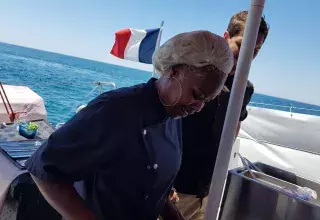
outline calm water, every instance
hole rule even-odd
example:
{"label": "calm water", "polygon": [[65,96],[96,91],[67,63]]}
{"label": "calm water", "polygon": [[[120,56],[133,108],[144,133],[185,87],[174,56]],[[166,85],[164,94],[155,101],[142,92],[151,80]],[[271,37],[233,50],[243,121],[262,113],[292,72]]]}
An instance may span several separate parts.
{"label": "calm water", "polygon": [[[21,85],[28,86],[37,93],[45,100],[49,121],[54,124],[60,122],[65,121],[73,115],[76,108],[82,104],[85,104],[99,94],[98,89],[89,96],[86,95],[96,86],[91,83],[97,81],[111,81],[116,83],[117,87],[123,87],[145,82],[150,78],[151,73],[139,70],[132,69],[99,62],[93,61],[57,54],[1,43],[0,44],[0,79],[4,84]],[[277,105],[291,106],[291,104],[295,107],[320,110],[320,106],[311,105],[284,99],[259,94],[255,94],[251,101],[256,102]],[[294,109],[295,112],[309,114],[320,115],[320,112]],[[288,108],[273,106],[266,106],[264,107],[288,111]],[[105,91],[113,88],[109,86],[105,86],[104,91]]]}

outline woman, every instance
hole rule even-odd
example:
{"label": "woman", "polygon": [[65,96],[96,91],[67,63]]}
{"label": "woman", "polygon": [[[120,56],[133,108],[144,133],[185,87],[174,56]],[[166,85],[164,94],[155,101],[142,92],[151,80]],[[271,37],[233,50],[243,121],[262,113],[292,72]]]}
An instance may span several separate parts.
{"label": "woman", "polygon": [[[92,101],[62,127],[55,131],[27,162],[27,168],[44,196],[52,206],[68,220],[115,219],[120,220],[124,219],[155,220],[163,208],[174,178],[179,169],[181,157],[181,131],[180,120],[175,120],[201,110],[205,101],[214,98],[221,90],[228,74],[231,70],[233,65],[232,53],[224,39],[207,31],[196,31],[177,35],[168,41],[154,54],[153,63],[157,73],[161,76],[158,80],[154,78],[150,79],[148,83],[106,92]],[[84,187],[84,195],[80,196],[72,185],[79,181],[83,181]]]}

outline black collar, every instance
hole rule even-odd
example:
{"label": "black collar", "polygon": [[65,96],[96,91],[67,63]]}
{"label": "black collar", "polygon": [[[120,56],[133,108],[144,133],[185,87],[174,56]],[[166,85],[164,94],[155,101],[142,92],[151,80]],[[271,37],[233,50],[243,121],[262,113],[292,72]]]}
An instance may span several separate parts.
{"label": "black collar", "polygon": [[225,85],[229,90],[231,93],[232,86],[234,79],[234,75],[230,76],[228,76],[227,81],[226,79]]}
{"label": "black collar", "polygon": [[163,105],[160,100],[157,88],[155,82],[158,80],[155,78],[151,78],[146,84],[146,85],[143,90],[143,95],[144,99],[143,101],[144,105],[143,109],[144,115],[143,114],[144,122],[144,126],[150,126],[158,124],[164,121],[168,118],[168,115]]}

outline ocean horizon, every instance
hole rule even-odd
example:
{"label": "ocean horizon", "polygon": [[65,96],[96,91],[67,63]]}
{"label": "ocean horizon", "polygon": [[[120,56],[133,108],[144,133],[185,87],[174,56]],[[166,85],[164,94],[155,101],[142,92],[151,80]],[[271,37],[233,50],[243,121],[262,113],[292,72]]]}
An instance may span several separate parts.
{"label": "ocean horizon", "polygon": [[[0,42],[0,81],[5,84],[27,86],[37,93],[44,99],[48,115],[49,121],[54,124],[65,121],[73,115],[76,108],[83,104],[85,104],[99,94],[99,88],[87,96],[95,86],[93,82],[101,81],[114,82],[118,88],[146,82],[151,78],[151,72],[143,70],[82,58],[46,51],[19,46]],[[250,105],[255,106],[286,111],[290,111],[290,106],[294,107],[293,112],[298,113],[316,115],[320,116],[320,106],[292,100],[256,93],[252,97]],[[113,88],[108,86],[104,86],[104,92]],[[263,105],[255,103],[263,103]]]}

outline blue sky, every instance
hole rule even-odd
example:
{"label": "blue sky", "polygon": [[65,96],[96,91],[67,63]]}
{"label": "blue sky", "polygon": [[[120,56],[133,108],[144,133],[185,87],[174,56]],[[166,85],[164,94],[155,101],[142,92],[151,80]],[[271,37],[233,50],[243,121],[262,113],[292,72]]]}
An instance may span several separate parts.
{"label": "blue sky", "polygon": [[[147,0],[117,0],[113,1],[101,0],[81,1],[77,0],[57,0],[53,1],[37,0],[0,0],[0,41],[64,54],[139,68],[152,70],[150,66],[117,59],[108,54],[114,42],[114,31],[125,28],[136,28],[141,29],[158,27],[162,19],[165,23],[162,39],[162,43],[177,33],[194,30],[205,29],[213,32],[222,35],[226,28],[230,18],[236,11],[249,9],[250,0],[230,0],[226,1],[208,0],[163,0],[159,1]],[[264,13],[271,28],[268,38],[260,53],[252,65],[249,79],[254,83],[256,92],[320,105],[320,76],[318,68],[320,45],[318,38],[320,34],[320,19],[318,13],[320,6],[320,0],[286,1],[266,0]]]}

